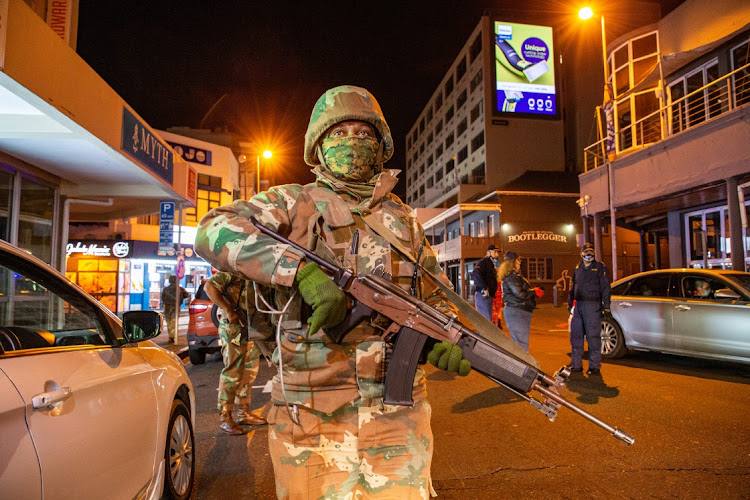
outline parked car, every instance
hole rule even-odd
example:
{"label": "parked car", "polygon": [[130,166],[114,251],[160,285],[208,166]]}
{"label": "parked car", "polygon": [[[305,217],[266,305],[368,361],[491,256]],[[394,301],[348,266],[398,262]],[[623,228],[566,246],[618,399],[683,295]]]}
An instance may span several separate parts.
{"label": "parked car", "polygon": [[604,358],[618,358],[633,350],[653,351],[701,358],[730,361],[750,364],[750,273],[724,270],[684,269],[666,269],[635,274],[612,284],[611,316],[602,320],[602,353]]}
{"label": "parked car", "polygon": [[219,342],[218,331],[222,310],[211,301],[204,289],[206,281],[205,279],[196,291],[194,299],[189,304],[189,321],[187,333],[188,349],[189,358],[192,364],[196,365],[205,363],[205,356],[221,350]]}
{"label": "parked car", "polygon": [[188,499],[193,489],[195,465],[194,444],[195,399],[192,384],[179,358],[149,341],[160,333],[162,317],[155,311],[124,312],[122,320],[47,264],[0,240],[0,459],[0,495],[4,498],[165,498]]}

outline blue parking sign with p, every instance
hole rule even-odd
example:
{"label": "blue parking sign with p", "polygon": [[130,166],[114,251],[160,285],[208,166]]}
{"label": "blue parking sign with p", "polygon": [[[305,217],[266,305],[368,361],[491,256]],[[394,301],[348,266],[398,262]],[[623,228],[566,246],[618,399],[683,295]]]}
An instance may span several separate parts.
{"label": "blue parking sign with p", "polygon": [[160,221],[174,221],[174,217],[175,201],[161,201],[160,212]]}

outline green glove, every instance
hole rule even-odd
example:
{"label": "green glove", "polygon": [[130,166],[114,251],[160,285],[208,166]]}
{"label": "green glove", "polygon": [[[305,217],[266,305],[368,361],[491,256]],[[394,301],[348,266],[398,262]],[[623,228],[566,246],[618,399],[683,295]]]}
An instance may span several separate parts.
{"label": "green glove", "polygon": [[471,369],[471,364],[468,360],[462,359],[462,350],[459,346],[454,345],[447,341],[443,341],[435,345],[432,350],[428,355],[428,361],[439,369],[446,370],[452,372],[456,372],[461,376],[467,376]]}
{"label": "green glove", "polygon": [[323,328],[330,328],[342,322],[346,315],[346,297],[343,291],[314,263],[307,263],[297,273],[295,280],[302,296],[306,303],[312,306],[313,314],[307,321],[310,326],[310,332],[314,333]]}

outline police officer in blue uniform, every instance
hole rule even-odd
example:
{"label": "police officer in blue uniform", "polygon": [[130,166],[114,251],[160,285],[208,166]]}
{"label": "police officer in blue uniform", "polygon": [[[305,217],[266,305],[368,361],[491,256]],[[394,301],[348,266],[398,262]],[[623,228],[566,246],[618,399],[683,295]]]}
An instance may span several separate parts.
{"label": "police officer in blue uniform", "polygon": [[573,311],[570,326],[571,356],[571,363],[568,368],[574,372],[582,372],[582,359],[584,348],[584,336],[588,344],[589,364],[588,375],[595,375],[600,373],[601,365],[601,315],[610,313],[610,300],[611,292],[607,269],[603,263],[595,261],[595,252],[592,243],[585,243],[581,252],[582,261],[577,265],[573,275],[571,287],[568,299],[568,309]]}

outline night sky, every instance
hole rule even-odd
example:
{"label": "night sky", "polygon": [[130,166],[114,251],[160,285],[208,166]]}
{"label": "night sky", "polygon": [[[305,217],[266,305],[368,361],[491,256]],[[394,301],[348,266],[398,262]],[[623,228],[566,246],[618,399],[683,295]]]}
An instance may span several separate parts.
{"label": "night sky", "polygon": [[[578,3],[559,0],[526,0],[522,12],[517,1],[336,1],[207,1],[145,0],[121,1],[80,0],[77,51],[151,126],[160,129],[176,126],[213,128],[222,122],[262,149],[272,148],[276,183],[310,182],[313,178],[302,159],[303,139],[310,113],[317,98],[329,87],[344,84],[360,85],[371,91],[380,103],[394,135],[396,153],[387,167],[404,169],[405,135],[486,10],[490,8],[507,20],[535,24],[541,15],[572,19]],[[681,0],[663,0],[663,12],[671,10]],[[404,184],[402,179],[395,192],[403,196]]]}

